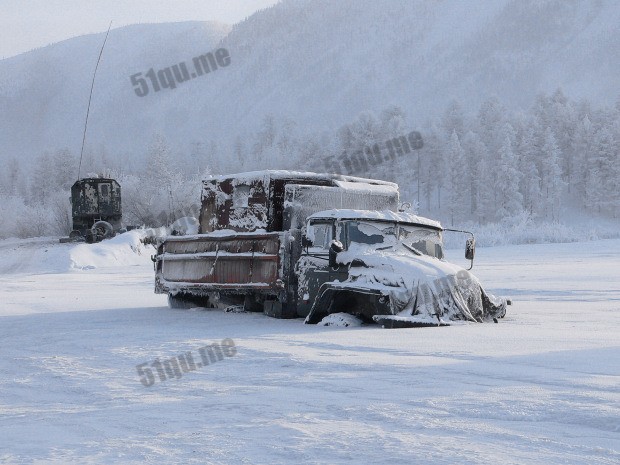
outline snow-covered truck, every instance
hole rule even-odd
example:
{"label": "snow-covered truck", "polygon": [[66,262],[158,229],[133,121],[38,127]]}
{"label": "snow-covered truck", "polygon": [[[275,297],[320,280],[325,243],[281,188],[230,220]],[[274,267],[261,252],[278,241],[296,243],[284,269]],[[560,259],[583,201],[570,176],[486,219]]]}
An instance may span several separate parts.
{"label": "snow-covered truck", "polygon": [[[349,314],[364,322],[375,322],[387,327],[443,325],[455,320],[484,322],[504,317],[507,301],[486,293],[477,279],[467,271],[444,260],[442,237],[444,230],[438,222],[399,210],[399,192],[396,183],[340,175],[282,171],[262,171],[210,178],[204,181],[198,234],[166,237],[158,246],[155,262],[155,293],[167,293],[170,307],[200,306],[225,308],[239,306],[249,311],[259,311],[276,318],[305,318],[306,323],[318,323],[334,314]],[[467,243],[466,257],[473,260],[475,244],[470,238]]]}

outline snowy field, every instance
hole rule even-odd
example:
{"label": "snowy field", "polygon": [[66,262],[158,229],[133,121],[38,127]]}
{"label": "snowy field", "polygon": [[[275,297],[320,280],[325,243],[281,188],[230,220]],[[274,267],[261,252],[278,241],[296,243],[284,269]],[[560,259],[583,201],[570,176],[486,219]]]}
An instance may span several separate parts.
{"label": "snowy field", "polygon": [[[274,320],[259,314],[227,313],[215,310],[170,310],[164,296],[153,294],[152,250],[143,248],[130,233],[99,245],[61,245],[52,240],[0,240],[0,463],[136,463],[281,464],[304,463],[395,464],[620,464],[620,240],[564,244],[513,246],[479,249],[474,272],[491,292],[514,298],[507,317],[496,324],[466,324],[449,327],[386,330],[375,327],[343,328],[308,326],[300,320]],[[229,337],[234,341],[238,353],[175,378],[143,386],[135,366],[171,358],[190,351],[198,362],[200,348]]]}

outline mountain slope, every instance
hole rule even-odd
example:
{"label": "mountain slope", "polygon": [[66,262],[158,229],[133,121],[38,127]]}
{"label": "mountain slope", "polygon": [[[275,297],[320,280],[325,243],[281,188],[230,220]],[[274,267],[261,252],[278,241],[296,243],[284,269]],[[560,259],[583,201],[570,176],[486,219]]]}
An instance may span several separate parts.
{"label": "mountain slope", "polygon": [[[482,2],[380,0],[374,2],[313,0],[286,0],[232,27],[211,23],[182,23],[132,26],[111,31],[98,73],[92,105],[87,143],[89,149],[124,155],[128,163],[139,163],[155,131],[164,134],[176,151],[187,153],[193,141],[213,140],[225,147],[255,130],[268,113],[295,121],[302,132],[335,128],[369,109],[377,112],[391,104],[402,107],[415,125],[441,112],[449,100],[459,99],[467,111],[476,111],[479,103],[493,94],[513,108],[528,107],[539,92],[550,92],[560,86],[570,98],[587,98],[596,103],[611,103],[618,95],[615,75],[620,75],[620,28],[620,4],[612,1],[543,0],[502,0]],[[82,36],[0,62],[0,160],[14,155],[27,160],[44,151],[67,146],[75,153],[79,151],[91,77],[103,35]],[[231,65],[204,76],[142,97],[136,95],[129,79],[135,73],[161,69],[192,58],[220,46],[230,50]]]}

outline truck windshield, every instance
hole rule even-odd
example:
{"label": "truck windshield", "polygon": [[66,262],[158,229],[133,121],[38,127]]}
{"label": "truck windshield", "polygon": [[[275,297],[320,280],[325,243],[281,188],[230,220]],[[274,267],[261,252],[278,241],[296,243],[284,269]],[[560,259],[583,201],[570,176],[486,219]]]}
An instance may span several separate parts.
{"label": "truck windshield", "polygon": [[390,247],[396,245],[400,242],[419,253],[438,258],[443,258],[442,239],[441,231],[412,225],[392,223],[393,222],[355,220],[348,222],[348,227],[347,248],[352,243],[372,245],[380,245],[376,248]]}

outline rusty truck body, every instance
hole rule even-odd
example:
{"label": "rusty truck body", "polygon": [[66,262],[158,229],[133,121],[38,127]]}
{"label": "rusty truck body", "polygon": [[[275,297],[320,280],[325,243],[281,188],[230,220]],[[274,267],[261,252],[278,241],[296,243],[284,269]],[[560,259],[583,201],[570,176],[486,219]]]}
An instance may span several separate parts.
{"label": "rusty truck body", "polygon": [[441,225],[434,221],[400,211],[398,185],[388,182],[340,175],[282,171],[264,171],[209,178],[203,184],[198,235],[169,236],[159,243],[155,257],[155,292],[168,294],[170,307],[196,306],[217,307],[242,306],[247,311],[260,311],[277,318],[305,317],[307,323],[316,323],[329,314],[342,312],[354,315],[366,323],[374,321],[390,327],[445,323],[443,317],[481,321],[503,315],[506,303],[485,293],[472,275],[458,275],[460,268],[443,261]]}
{"label": "rusty truck body", "polygon": [[331,174],[283,171],[264,171],[217,177],[205,180],[203,184],[198,235],[169,237],[160,244],[156,258],[156,292],[168,293],[171,306],[183,305],[183,300],[213,306],[243,303],[248,309],[260,309],[273,316],[287,318],[301,317],[297,310],[297,281],[294,270],[302,249],[301,236],[306,217],[329,207],[396,210],[400,199],[397,185],[389,182]]}

